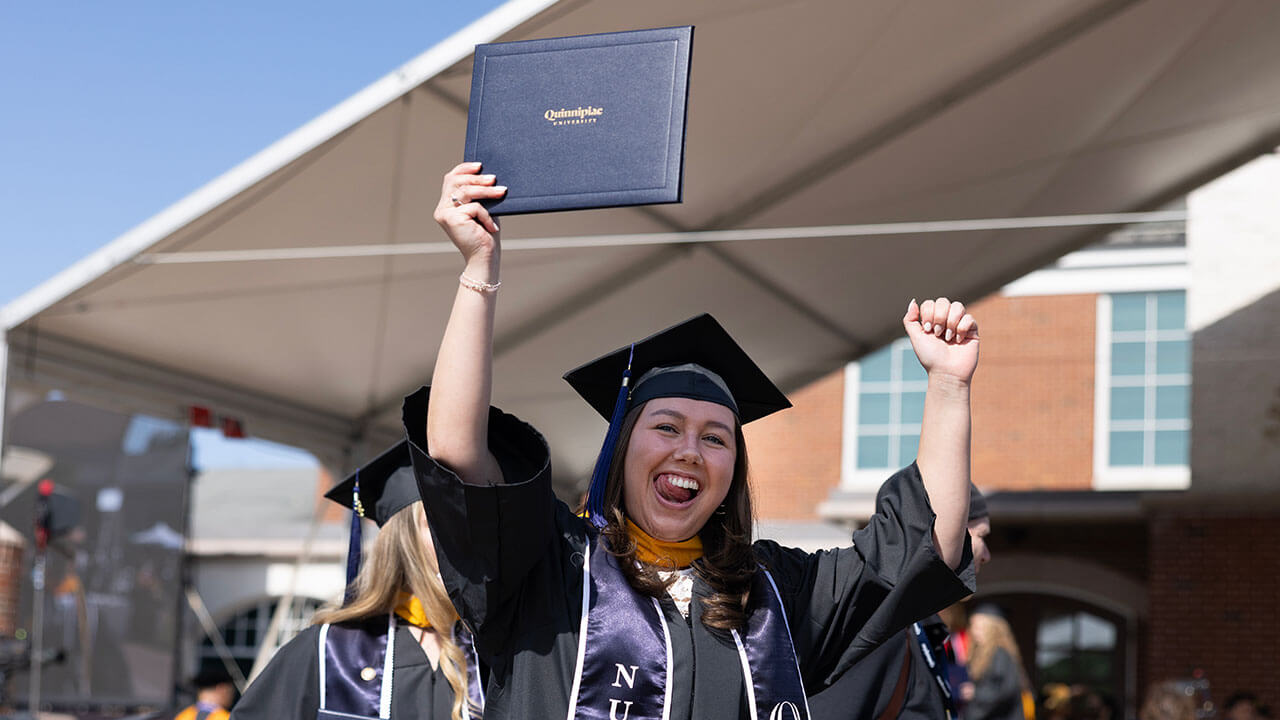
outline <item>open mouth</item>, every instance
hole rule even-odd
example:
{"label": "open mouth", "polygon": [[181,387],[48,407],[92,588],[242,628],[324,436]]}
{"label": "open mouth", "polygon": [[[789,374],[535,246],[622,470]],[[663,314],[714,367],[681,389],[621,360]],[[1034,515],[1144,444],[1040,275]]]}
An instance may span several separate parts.
{"label": "open mouth", "polygon": [[700,483],[695,479],[687,476],[669,473],[661,473],[654,479],[655,489],[660,499],[671,505],[680,506],[685,506],[692,502],[701,490]]}

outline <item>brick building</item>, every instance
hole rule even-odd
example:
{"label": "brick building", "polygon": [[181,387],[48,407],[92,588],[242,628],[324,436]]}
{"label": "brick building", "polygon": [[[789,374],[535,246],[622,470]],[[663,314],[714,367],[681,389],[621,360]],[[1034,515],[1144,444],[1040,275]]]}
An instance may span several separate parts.
{"label": "brick building", "polygon": [[[1268,155],[1193,193],[1187,200],[1188,222],[1128,227],[971,305],[982,327],[982,357],[974,386],[974,479],[992,500],[994,562],[981,573],[979,597],[1000,603],[1009,615],[1033,684],[1084,683],[1111,700],[1118,711],[1133,717],[1150,682],[1203,676],[1217,702],[1236,689],[1251,689],[1274,708],[1280,705],[1280,677],[1268,661],[1280,637],[1273,621],[1280,607],[1280,335],[1273,322],[1280,307],[1280,157]],[[866,519],[876,489],[888,472],[914,459],[926,379],[904,338],[791,395],[796,409],[748,427],[759,512],[765,532],[810,546],[831,537],[832,521],[848,528]]]}

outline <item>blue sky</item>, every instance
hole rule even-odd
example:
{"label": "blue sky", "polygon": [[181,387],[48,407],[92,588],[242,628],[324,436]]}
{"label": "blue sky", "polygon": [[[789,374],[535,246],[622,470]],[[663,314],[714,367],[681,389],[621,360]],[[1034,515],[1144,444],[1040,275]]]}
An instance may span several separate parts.
{"label": "blue sky", "polygon": [[[0,306],[7,303],[392,70],[501,3],[491,0],[459,2],[377,2],[198,0],[194,2],[107,2],[0,3],[0,138]],[[207,464],[266,465],[298,462],[286,449],[254,442],[223,442],[200,435],[197,457]]]}

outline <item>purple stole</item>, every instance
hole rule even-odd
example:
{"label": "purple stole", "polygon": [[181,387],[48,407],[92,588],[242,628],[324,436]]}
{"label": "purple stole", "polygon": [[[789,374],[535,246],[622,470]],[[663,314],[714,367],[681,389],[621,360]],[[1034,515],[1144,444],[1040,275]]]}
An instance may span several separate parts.
{"label": "purple stole", "polygon": [[[669,720],[671,698],[668,670],[672,663],[670,635],[659,600],[638,594],[631,588],[613,555],[600,548],[594,539],[588,546],[583,564],[583,593],[577,658],[567,720]],[[793,644],[781,599],[768,571],[761,567],[753,579],[745,634],[732,630],[746,684],[747,703],[753,720],[808,720],[809,712]]]}
{"label": "purple stole", "polygon": [[[353,626],[323,624],[319,636],[319,679],[320,701],[318,720],[337,720],[347,718],[390,718],[396,629],[398,622],[395,613],[388,614],[385,633],[368,622]],[[467,689],[470,703],[463,703],[463,718],[472,718],[471,706],[483,708],[484,698],[477,656],[471,635],[462,623],[457,623],[451,636],[462,650],[466,661]]]}

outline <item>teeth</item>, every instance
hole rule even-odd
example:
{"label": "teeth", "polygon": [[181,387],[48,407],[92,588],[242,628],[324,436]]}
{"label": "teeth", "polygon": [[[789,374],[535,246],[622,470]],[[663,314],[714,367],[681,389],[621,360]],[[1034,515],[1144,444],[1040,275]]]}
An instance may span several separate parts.
{"label": "teeth", "polygon": [[700,485],[696,480],[676,475],[664,475],[665,479],[674,486],[689,490],[696,491],[700,489]]}

